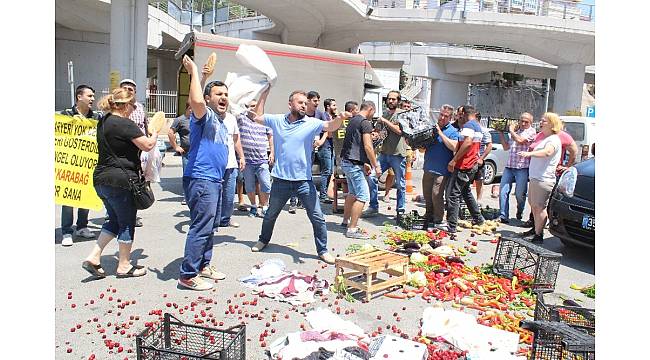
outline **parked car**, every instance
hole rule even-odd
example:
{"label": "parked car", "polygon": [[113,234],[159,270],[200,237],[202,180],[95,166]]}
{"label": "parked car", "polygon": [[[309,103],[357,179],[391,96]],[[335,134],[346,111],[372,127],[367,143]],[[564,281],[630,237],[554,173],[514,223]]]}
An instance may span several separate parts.
{"label": "parked car", "polygon": [[[508,159],[508,151],[505,151],[500,141],[499,132],[490,129],[490,133],[492,138],[492,149],[485,160],[485,171],[484,184],[488,185],[494,182],[495,178],[502,175],[504,169]],[[506,141],[509,141],[509,134],[504,133]]]}
{"label": "parked car", "polygon": [[590,117],[572,116],[562,116],[560,117],[564,124],[565,131],[571,135],[578,147],[578,153],[576,161],[577,162],[583,161],[590,157],[590,151],[595,142],[595,118]]}
{"label": "parked car", "polygon": [[564,172],[552,192],[548,208],[549,229],[551,233],[557,237],[566,245],[577,245],[590,248],[595,248],[595,158],[590,158],[571,167]]}

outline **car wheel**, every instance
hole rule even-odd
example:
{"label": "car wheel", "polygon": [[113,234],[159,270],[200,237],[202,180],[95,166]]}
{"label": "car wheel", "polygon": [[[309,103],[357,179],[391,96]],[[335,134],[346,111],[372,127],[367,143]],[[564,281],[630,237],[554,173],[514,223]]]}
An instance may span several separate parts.
{"label": "car wheel", "polygon": [[496,165],[491,161],[487,161],[485,163],[484,174],[484,178],[483,182],[485,186],[491,184],[494,180],[496,176]]}

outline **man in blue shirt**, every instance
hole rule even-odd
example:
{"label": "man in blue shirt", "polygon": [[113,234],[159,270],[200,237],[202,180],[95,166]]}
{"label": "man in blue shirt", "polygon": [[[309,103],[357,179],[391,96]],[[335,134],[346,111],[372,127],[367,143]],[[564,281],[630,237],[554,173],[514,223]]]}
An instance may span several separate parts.
{"label": "man in blue shirt", "polygon": [[344,113],[330,121],[324,121],[306,116],[307,104],[307,95],[304,91],[296,90],[289,97],[289,113],[273,115],[263,114],[265,104],[270,88],[263,92],[254,111],[249,111],[248,116],[258,123],[273,129],[276,162],[271,174],[273,178],[270,196],[269,208],[265,214],[258,242],[250,249],[254,252],[258,252],[267,246],[271,239],[275,223],[280,212],[291,196],[296,196],[302,201],[313,228],[317,253],[322,260],[330,264],[334,263],[334,257],[327,252],[327,230],[324,217],[321,209],[317,191],[312,179],[312,164],[311,157],[314,138],[323,131],[334,131],[338,129],[344,120],[350,117],[350,113]]}
{"label": "man in blue shirt", "polygon": [[446,225],[443,221],[445,207],[444,196],[450,173],[447,168],[449,161],[453,158],[459,135],[457,129],[449,123],[454,109],[451,105],[445,105],[441,107],[436,128],[437,134],[435,141],[426,148],[424,159],[424,172],[422,182],[423,190],[426,206],[426,212],[425,217],[427,224],[431,224],[440,229],[446,230]]}
{"label": "man in blue shirt", "polygon": [[197,66],[186,54],[182,62],[190,77],[189,103],[192,110],[190,118],[190,147],[187,164],[183,176],[183,185],[186,201],[190,211],[190,226],[186,241],[183,261],[180,267],[179,285],[194,290],[208,290],[214,287],[212,283],[206,282],[203,278],[218,280],[224,279],[225,275],[217,271],[215,267],[210,265],[213,245],[213,228],[219,225],[223,176],[228,162],[228,131],[224,121],[228,104],[228,89],[225,84],[219,81],[211,81],[202,92]]}

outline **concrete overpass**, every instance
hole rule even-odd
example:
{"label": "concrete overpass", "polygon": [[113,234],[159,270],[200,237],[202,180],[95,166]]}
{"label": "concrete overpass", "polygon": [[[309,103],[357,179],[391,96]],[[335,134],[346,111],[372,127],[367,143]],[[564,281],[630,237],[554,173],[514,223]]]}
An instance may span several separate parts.
{"label": "concrete overpass", "polygon": [[425,42],[490,45],[510,48],[527,56],[556,67],[556,94],[554,108],[560,113],[572,109],[580,108],[585,67],[595,64],[595,26],[593,22],[559,19],[549,17],[487,12],[464,12],[460,10],[443,8],[433,9],[394,9],[376,8],[367,16],[369,7],[358,0],[273,0],[236,0],[239,4],[258,11],[272,20],[275,26],[257,31],[262,34],[278,36],[281,42],[306,46],[312,46],[341,51],[353,51],[360,43],[377,41],[392,42]]}

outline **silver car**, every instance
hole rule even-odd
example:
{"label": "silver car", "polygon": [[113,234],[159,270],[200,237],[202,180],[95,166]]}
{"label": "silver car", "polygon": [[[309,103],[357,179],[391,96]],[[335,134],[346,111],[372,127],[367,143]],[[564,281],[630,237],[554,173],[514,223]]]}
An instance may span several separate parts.
{"label": "silver car", "polygon": [[[502,174],[508,159],[508,151],[504,150],[500,140],[499,132],[490,129],[490,133],[492,138],[492,149],[485,160],[485,171],[484,184],[487,185],[493,183],[496,177],[500,177]],[[506,141],[509,141],[509,134],[504,133]]]}

